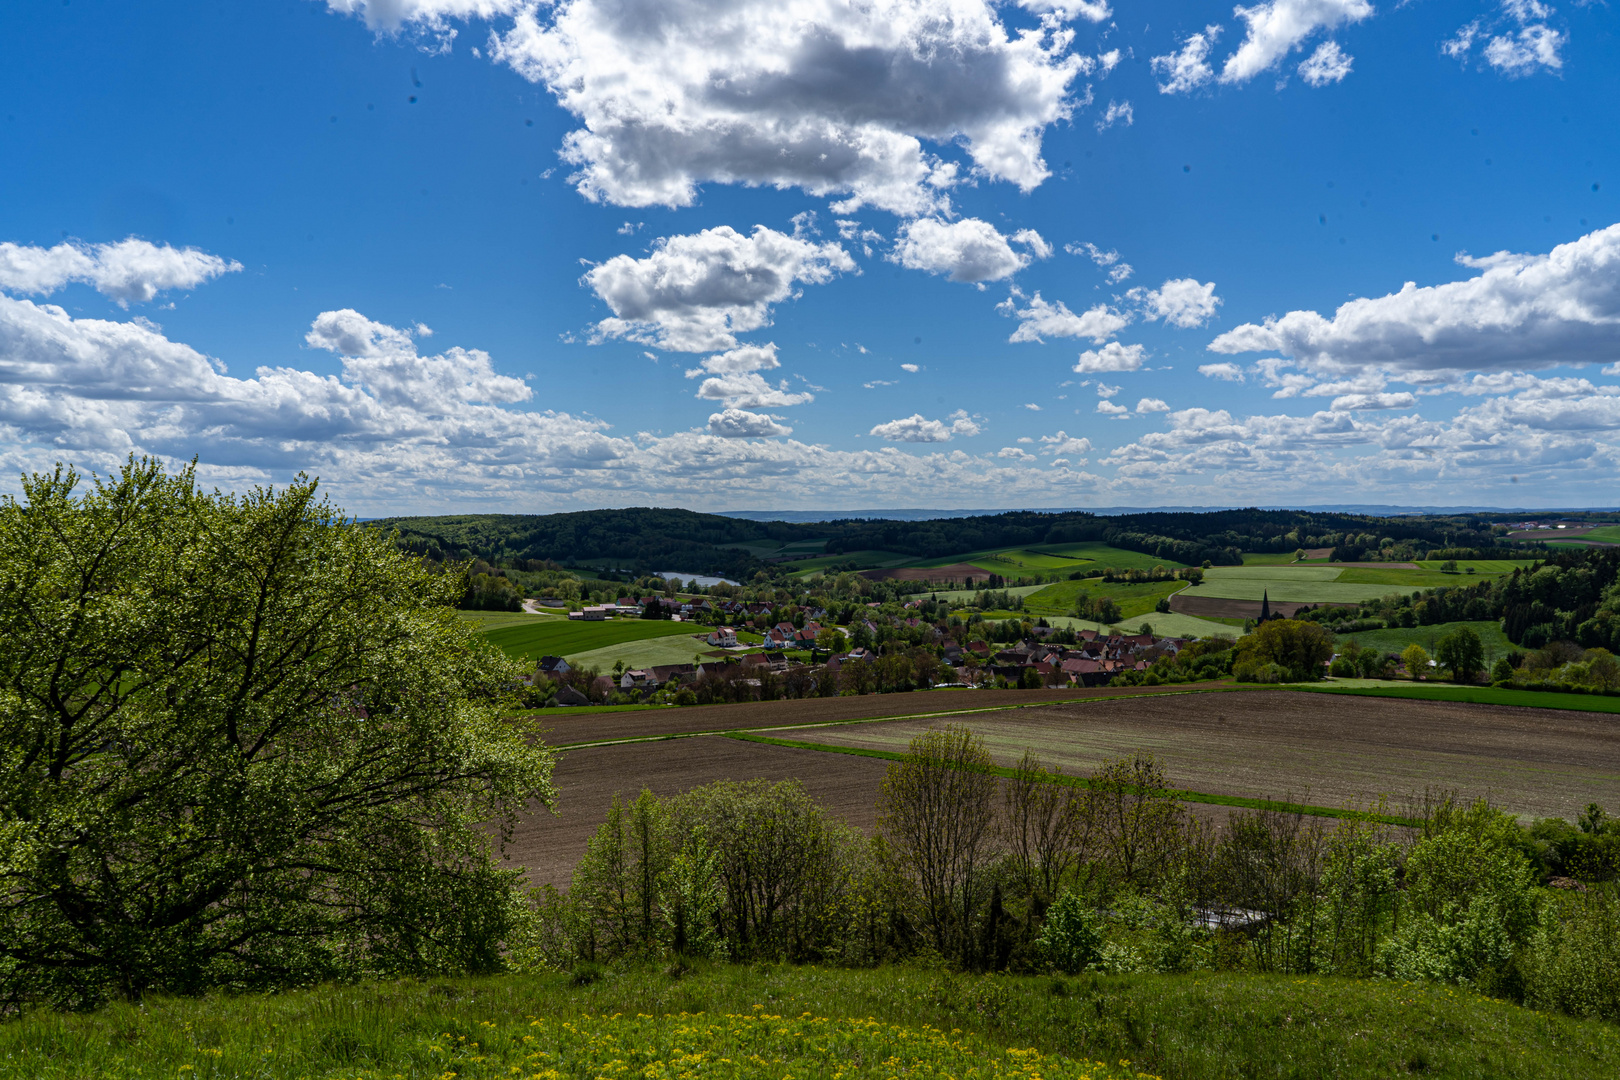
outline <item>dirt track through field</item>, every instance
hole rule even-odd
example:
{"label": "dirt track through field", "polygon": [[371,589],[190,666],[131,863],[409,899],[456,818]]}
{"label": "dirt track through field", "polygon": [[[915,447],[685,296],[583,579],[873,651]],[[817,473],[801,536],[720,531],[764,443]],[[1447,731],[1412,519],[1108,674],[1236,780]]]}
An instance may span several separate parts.
{"label": "dirt track through field", "polygon": [[[1390,796],[1392,813],[1427,788],[1458,789],[1465,797],[1483,796],[1520,815],[1575,817],[1592,801],[1620,809],[1620,718],[1604,714],[1345,696],[1327,704],[1318,696],[1277,690],[1246,693],[1061,705],[966,719],[1001,764],[1012,765],[1027,747],[1070,772],[1088,773],[1102,760],[1142,750],[1152,751],[1165,765],[1171,784],[1199,792],[1266,798],[1291,797],[1324,806],[1364,805],[1382,795]],[[814,742],[887,750],[902,749],[926,722],[896,721],[815,731]]]}

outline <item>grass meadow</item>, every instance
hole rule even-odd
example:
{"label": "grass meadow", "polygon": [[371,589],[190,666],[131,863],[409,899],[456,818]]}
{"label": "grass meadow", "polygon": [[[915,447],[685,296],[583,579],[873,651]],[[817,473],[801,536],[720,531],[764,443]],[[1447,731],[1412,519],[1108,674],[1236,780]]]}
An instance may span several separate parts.
{"label": "grass meadow", "polygon": [[1620,1026],[1537,1012],[1442,985],[1234,973],[1053,977],[960,975],[916,966],[857,970],[681,961],[616,970],[328,986],[280,994],[164,999],[114,1005],[90,1014],[38,1013],[0,1025],[0,1077],[52,1080],[130,1080],[144,1078],[292,1080],[492,1080],[496,1077],[591,1078],[763,1077],[826,1080],[897,1076],[1114,1080],[1123,1076],[1213,1080],[1235,1077],[1364,1078],[1412,1075],[1475,1080],[1571,1080],[1620,1075]]}
{"label": "grass meadow", "polygon": [[1338,641],[1342,644],[1354,640],[1364,648],[1371,648],[1383,653],[1400,653],[1408,644],[1417,643],[1433,654],[1438,640],[1460,627],[1468,627],[1478,635],[1484,648],[1488,663],[1514,648],[1503,632],[1497,620],[1446,623],[1410,628],[1391,628],[1339,636]]}
{"label": "grass meadow", "polygon": [[1334,680],[1326,683],[1290,685],[1289,689],[1307,692],[1413,699],[1620,714],[1620,697],[1509,689],[1424,682],[1420,683],[1364,680]]}
{"label": "grass meadow", "polygon": [[1122,619],[1153,615],[1156,603],[1185,587],[1185,582],[1170,581],[1135,583],[1106,583],[1099,577],[1058,582],[1025,596],[1025,610],[1036,615],[1069,615],[1082,597],[1112,597],[1119,606]]}
{"label": "grass meadow", "polygon": [[630,642],[683,637],[691,646],[683,662],[690,662],[692,652],[707,647],[691,636],[708,629],[692,623],[629,618],[600,621],[576,621],[563,618],[529,617],[533,621],[491,630],[486,634],[491,642],[515,659],[537,659],[545,654],[568,657]]}

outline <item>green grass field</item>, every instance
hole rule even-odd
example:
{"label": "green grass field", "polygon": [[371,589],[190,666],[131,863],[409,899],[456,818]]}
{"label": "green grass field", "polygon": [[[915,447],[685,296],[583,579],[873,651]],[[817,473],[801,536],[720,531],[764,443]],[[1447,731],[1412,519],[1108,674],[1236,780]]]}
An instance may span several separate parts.
{"label": "green grass field", "polygon": [[689,636],[701,632],[707,632],[707,628],[690,623],[659,620],[619,619],[598,622],[574,621],[563,618],[549,618],[522,625],[516,625],[490,631],[487,635],[491,642],[512,658],[535,660],[544,655],[559,655],[570,659],[579,654],[627,643],[660,638],[685,636],[694,649],[707,647]]}
{"label": "green grass field", "polygon": [[1399,653],[1410,644],[1417,642],[1432,654],[1439,639],[1460,627],[1472,628],[1480,638],[1489,663],[1513,648],[1496,620],[1485,621],[1457,622],[1410,628],[1398,628],[1368,631],[1339,636],[1338,640],[1341,644],[1353,640],[1365,648],[1373,648],[1382,653]]}
{"label": "green grass field", "polygon": [[1620,714],[1620,697],[1463,686],[1441,683],[1419,683],[1378,681],[1375,685],[1365,680],[1342,680],[1331,683],[1289,685],[1288,689],[1312,692],[1403,698]]}
{"label": "green grass field", "polygon": [[[1152,612],[1122,619],[1116,628],[1127,633],[1139,633],[1144,624],[1149,625],[1154,634],[1161,637],[1200,637],[1223,636],[1235,639],[1244,635],[1243,620],[1236,620],[1234,624],[1177,613]],[[1113,628],[1094,622],[1061,616],[1044,616],[1050,625],[1078,630],[1089,629],[1107,634]]]}
{"label": "green grass field", "polygon": [[1584,535],[1581,539],[1588,539],[1613,543],[1620,543],[1620,525],[1607,525],[1592,530]]}
{"label": "green grass field", "polygon": [[[984,589],[973,590],[947,590],[934,593],[922,594],[953,604],[971,601],[975,595]],[[1051,586],[1040,584],[1035,585],[1017,586],[993,590],[998,593],[1004,591],[1011,595],[1026,597]]]}
{"label": "green grass field", "polygon": [[1343,569],[1337,581],[1344,583],[1386,585],[1397,591],[1412,591],[1417,589],[1450,588],[1471,584],[1501,576],[1501,572],[1446,573],[1435,570],[1416,570],[1351,567]]}
{"label": "green grass field", "polygon": [[1123,619],[1152,614],[1159,599],[1168,597],[1185,586],[1185,582],[1175,581],[1150,582],[1134,584],[1122,583],[1109,584],[1098,578],[1056,582],[1025,597],[1025,609],[1034,615],[1070,615],[1081,597],[1112,597],[1119,606]]}
{"label": "green grass field", "polygon": [[517,626],[535,625],[547,621],[566,620],[566,613],[558,615],[554,614],[536,615],[525,613],[518,613],[487,611],[458,611],[457,616],[462,622],[472,625],[481,631],[487,631]]}
{"label": "green grass field", "polygon": [[1192,589],[1187,595],[1258,601],[1268,594],[1271,601],[1320,604],[1354,603],[1379,598],[1388,593],[1402,590],[1388,585],[1347,583],[1340,580],[1341,568],[1327,566],[1258,566],[1216,567],[1206,571],[1203,584]]}
{"label": "green grass field", "polygon": [[1242,566],[1270,566],[1291,564],[1295,562],[1295,557],[1293,553],[1271,553],[1243,552],[1242,557]]}
{"label": "green grass field", "polygon": [[626,667],[634,668],[693,663],[695,656],[701,655],[706,659],[722,655],[725,651],[712,649],[704,642],[685,636],[668,636],[620,643],[568,655],[567,659],[575,667],[595,668],[605,673],[610,672],[616,661],[623,661]]}
{"label": "green grass field", "polygon": [[[290,1080],[435,1080],[453,1073],[460,1080],[536,1075],[547,1063],[565,1077],[682,1076],[652,1063],[677,1047],[710,1056],[692,1076],[863,1080],[866,1076],[995,1077],[1147,1076],[1191,1080],[1270,1077],[1351,1080],[1415,1075],[1474,1080],[1583,1080],[1620,1074],[1620,1026],[1537,1012],[1443,985],[1226,972],[1180,975],[970,976],[916,966],[853,970],[775,964],[718,965],[696,960],[677,968],[653,963],[612,970],[585,985],[566,974],[431,979],[116,1004],[86,1015],[38,1012],[0,1026],[0,1077],[56,1080],[152,1078]],[[772,1018],[765,1057],[783,1065],[729,1071],[723,1060],[746,1061],[729,1032],[707,1033],[711,1022],[762,1014]],[[916,1052],[937,1042],[937,1033],[950,1033],[959,1056]],[[1009,1060],[1009,1047],[1042,1055]],[[904,1045],[904,1065],[890,1056]]]}
{"label": "green grass field", "polygon": [[878,569],[907,564],[908,556],[899,553],[877,550],[864,550],[838,554],[818,556],[792,561],[783,565],[795,576],[805,576],[825,570],[828,566],[848,564],[853,561],[862,569]]}
{"label": "green grass field", "polygon": [[[1511,573],[1514,569],[1528,567],[1535,564],[1535,560],[1459,560],[1457,565],[1460,571],[1470,567],[1474,567],[1477,573],[1497,575]],[[1415,564],[1426,570],[1439,570],[1444,563],[1438,560],[1423,560]],[[1458,575],[1446,575],[1452,577]]]}

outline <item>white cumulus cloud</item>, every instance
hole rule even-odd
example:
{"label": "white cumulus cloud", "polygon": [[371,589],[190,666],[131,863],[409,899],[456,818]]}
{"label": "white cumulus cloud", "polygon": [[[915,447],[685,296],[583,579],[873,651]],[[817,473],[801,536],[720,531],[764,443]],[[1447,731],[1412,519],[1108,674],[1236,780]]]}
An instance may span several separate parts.
{"label": "white cumulus cloud", "polygon": [[1218,25],[1209,25],[1201,32],[1189,34],[1179,52],[1151,57],[1151,69],[1165,80],[1157,85],[1162,94],[1187,93],[1209,83],[1215,74],[1208,61],[1210,51],[1222,28]]}
{"label": "white cumulus cloud", "polygon": [[926,419],[920,413],[908,417],[876,425],[869,431],[870,435],[892,442],[936,443],[950,441],[953,436],[950,427],[940,420]]}
{"label": "white cumulus cloud", "polygon": [[1157,398],[1141,398],[1138,403],[1135,410],[1139,414],[1159,412],[1168,412],[1170,408],[1166,402]]}
{"label": "white cumulus cloud", "polygon": [[1010,342],[1041,342],[1047,337],[1084,337],[1101,344],[1129,324],[1129,317],[1101,302],[1078,316],[1071,312],[1062,301],[1045,302],[1037,290],[1022,309],[1017,306],[1017,293],[998,305],[998,310],[1016,317],[1020,324],[1009,338]]}
{"label": "white cumulus cloud", "polygon": [[1373,5],[1366,0],[1269,0],[1249,7],[1236,7],[1234,13],[1248,25],[1246,37],[1224,64],[1219,78],[1222,83],[1233,84],[1243,83],[1278,64],[1288,53],[1299,48],[1317,32],[1364,20],[1374,13]]}
{"label": "white cumulus cloud", "polygon": [[711,415],[708,419],[708,430],[711,434],[724,438],[749,438],[786,436],[791,434],[792,428],[777,422],[779,417],[732,408]]}
{"label": "white cumulus cloud", "polygon": [[661,239],[648,257],[638,259],[622,253],[591,269],[581,278],[614,313],[595,326],[598,337],[622,337],[671,350],[702,351],[735,347],[737,335],[769,324],[771,305],[789,298],[796,283],[823,284],[838,273],[856,270],[854,260],[836,243],[814,243],[758,225],[748,237],[727,226]]}
{"label": "white cumulus cloud", "polygon": [[1207,377],[1220,379],[1226,381],[1243,382],[1244,378],[1243,369],[1238,365],[1231,362],[1219,362],[1200,365],[1198,369],[1199,373]]}
{"label": "white cumulus cloud", "polygon": [[1313,88],[1341,81],[1351,72],[1354,58],[1344,53],[1336,41],[1327,41],[1320,44],[1312,55],[1298,65],[1297,71],[1303,80]]}
{"label": "white cumulus cloud", "polygon": [[[1034,230],[1020,230],[1010,236],[1004,235],[989,223],[974,217],[948,222],[933,218],[923,218],[905,224],[898,234],[891,259],[905,267],[949,276],[949,280],[968,283],[1000,280],[1011,276],[1034,260],[1050,257],[1052,247]],[[1015,243],[1026,250],[1016,252],[1011,245]]]}
{"label": "white cumulus cloud", "polygon": [[1074,32],[1062,24],[1071,17],[1095,18],[1106,3],[1048,3],[1040,27],[1014,33],[1003,23],[994,0],[623,0],[328,0],[334,10],[361,14],[377,28],[419,27],[445,41],[451,20],[496,19],[489,55],[550,92],[581,124],[564,139],[561,156],[576,169],[570,180],[589,199],[627,206],[689,206],[701,184],[715,182],[802,189],[818,196],[843,196],[834,208],[843,214],[867,204],[908,216],[941,208],[959,167],[936,152],[961,147],[976,174],[1031,190],[1050,175],[1040,151],[1045,128],[1069,118],[1075,106],[1070,84],[1095,62],[1068,52]]}
{"label": "white cumulus cloud", "polygon": [[1618,223],[1538,255],[1499,253],[1484,260],[1458,258],[1463,264],[1483,268],[1479,274],[1461,281],[1422,287],[1410,281],[1397,293],[1353,300],[1339,307],[1331,319],[1313,311],[1297,311],[1240,326],[1215,338],[1208,347],[1219,354],[1272,351],[1289,356],[1303,369],[1318,374],[1334,374],[1367,368],[1410,373],[1519,370],[1610,361],[1620,347],[1620,227]]}
{"label": "white cumulus cloud", "polygon": [[687,370],[684,375],[688,378],[696,378],[706,375],[723,375],[776,369],[781,366],[777,356],[777,347],[773,342],[762,345],[744,345],[737,348],[713,355],[701,361],[699,367]]}
{"label": "white cumulus cloud", "polygon": [[1118,342],[1109,342],[1100,348],[1081,352],[1073,369],[1076,373],[1089,374],[1126,372],[1140,370],[1147,354],[1145,347],[1139,344],[1124,345]]}
{"label": "white cumulus cloud", "polygon": [[758,372],[741,372],[708,378],[701,383],[696,395],[699,399],[723,401],[728,407],[744,409],[789,407],[814,401],[814,395],[808,392],[790,393],[786,379],[773,388]]}
{"label": "white cumulus cloud", "polygon": [[1201,283],[1192,278],[1166,280],[1158,290],[1133,289],[1126,295],[1143,305],[1145,319],[1152,321],[1162,318],[1168,324],[1183,328],[1199,327],[1211,318],[1222,301],[1215,295],[1215,282]]}
{"label": "white cumulus cloud", "polygon": [[179,249],[131,237],[120,242],[91,245],[68,241],[49,248],[0,242],[0,289],[21,294],[47,295],[73,283],[86,283],[126,308],[130,302],[150,302],[161,291],[192,288],[220,275],[242,270],[242,264],[191,248]]}

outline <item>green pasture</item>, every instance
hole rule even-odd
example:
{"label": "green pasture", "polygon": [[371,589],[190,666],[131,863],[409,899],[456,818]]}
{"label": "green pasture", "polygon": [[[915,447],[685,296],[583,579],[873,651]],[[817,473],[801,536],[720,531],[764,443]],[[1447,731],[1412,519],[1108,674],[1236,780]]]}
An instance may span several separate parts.
{"label": "green pasture", "polygon": [[1342,644],[1354,640],[1364,648],[1371,648],[1383,653],[1399,653],[1411,643],[1421,644],[1432,655],[1440,639],[1458,628],[1469,627],[1480,637],[1488,663],[1511,650],[1513,646],[1506,637],[1496,620],[1455,622],[1408,628],[1394,628],[1366,631],[1341,636],[1337,639]]}
{"label": "green pasture", "polygon": [[1386,585],[1396,590],[1406,592],[1419,589],[1450,588],[1468,585],[1502,576],[1501,572],[1449,573],[1423,569],[1416,570],[1361,567],[1348,567],[1343,569],[1338,581],[1347,584],[1369,584]]}
{"label": "green pasture", "polygon": [[1580,538],[1613,543],[1620,543],[1620,525],[1605,525],[1587,532]]}
{"label": "green pasture", "polygon": [[570,664],[580,668],[593,668],[608,673],[619,660],[628,668],[635,668],[694,663],[694,657],[700,655],[705,659],[726,655],[725,650],[712,649],[706,642],[683,636],[670,636],[623,642],[566,656]]}
{"label": "green pasture", "polygon": [[[1472,566],[1478,574],[1495,575],[1507,574],[1518,568],[1525,568],[1535,565],[1536,560],[1524,559],[1526,560],[1458,560],[1457,565],[1460,571]],[[1426,570],[1439,570],[1445,562],[1438,560],[1422,560],[1415,564]],[[1469,576],[1448,574],[1447,577]]]}
{"label": "green pasture", "polygon": [[547,621],[566,620],[566,615],[545,614],[537,615],[519,612],[475,611],[458,611],[457,616],[459,620],[474,627],[480,631],[488,631],[510,627],[534,625]]}
{"label": "green pasture", "polygon": [[[951,604],[969,603],[979,591],[985,591],[982,585],[980,588],[971,590],[947,590],[926,594]],[[1009,595],[1027,597],[1051,586],[1042,584],[1016,586],[992,590],[998,593],[1005,592]]]}
{"label": "green pasture", "polygon": [[853,561],[862,569],[882,569],[906,564],[909,557],[903,554],[879,550],[863,550],[859,551],[810,557],[783,564],[796,576],[803,576],[824,570],[830,566],[846,564]]}
{"label": "green pasture", "polygon": [[1141,553],[1113,547],[1101,542],[1079,542],[1066,544],[1036,545],[1027,550],[1073,560],[1085,560],[1099,567],[1125,569],[1151,569],[1156,566],[1162,566],[1170,570],[1183,568],[1186,564]]}
{"label": "green pasture", "polygon": [[1224,636],[1236,639],[1244,635],[1243,620],[1236,620],[1234,624],[1177,613],[1150,612],[1121,620],[1115,627],[1065,616],[1044,616],[1050,625],[1077,630],[1091,629],[1106,634],[1115,629],[1128,633],[1139,633],[1144,624],[1149,625],[1156,637],[1199,637]]}
{"label": "green pasture", "polygon": [[1293,564],[1295,560],[1294,553],[1273,553],[1243,552],[1242,556],[1243,566],[1265,566]]}
{"label": "green pasture", "polygon": [[[558,655],[570,659],[579,654],[623,644],[660,638],[685,636],[694,648],[708,647],[689,636],[709,629],[692,623],[629,618],[600,621],[575,621],[564,618],[536,618],[531,623],[494,629],[487,633],[489,640],[509,656],[518,659],[536,659],[545,655]],[[690,662],[690,651],[684,662]]]}
{"label": "green pasture", "polygon": [[1184,587],[1185,582],[1171,581],[1136,583],[1106,583],[1100,577],[1053,583],[1025,597],[1025,609],[1034,615],[1067,615],[1072,612],[1081,597],[1112,597],[1120,607],[1122,619],[1152,614],[1159,599],[1166,598]]}
{"label": "green pasture", "polygon": [[1268,596],[1271,601],[1320,604],[1347,604],[1376,599],[1399,589],[1383,584],[1359,584],[1340,581],[1341,568],[1327,566],[1262,566],[1216,567],[1206,571],[1203,584],[1192,588],[1188,595],[1232,599],[1259,601]]}
{"label": "green pasture", "polygon": [[[560,1062],[568,1076],[675,1075],[675,1068],[640,1068],[653,1052],[676,1044],[665,1028],[764,1013],[778,1019],[784,1048],[765,1047],[772,1058],[826,1048],[791,1071],[794,1077],[925,1075],[1008,1075],[1006,1048],[1038,1051],[1040,1075],[1064,1080],[1082,1063],[1096,1080],[1125,1074],[1183,1080],[1261,1077],[1351,1080],[1404,1076],[1484,1080],[1579,1080],[1620,1074],[1620,1025],[1535,1011],[1442,984],[1220,971],[1178,975],[974,976],[925,965],[854,969],[784,964],[727,965],[691,959],[651,961],[588,972],[421,979],[322,986],[273,994],[243,993],[119,1002],[88,1013],[33,1012],[0,1026],[0,1077],[39,1080],[194,1078],[422,1080],[456,1074],[463,1080],[538,1074],[535,1048],[556,1054],[563,1021],[590,1035],[619,1060],[605,1063],[579,1054]],[[916,1069],[887,1065],[893,1050],[874,1041],[902,1033],[909,1061],[928,1032],[949,1034],[972,1059]],[[691,1051],[713,1052],[694,1075],[783,1075],[789,1070],[722,1065],[726,1043],[687,1043]],[[800,1030],[820,1017],[859,1021],[871,1031],[872,1046],[838,1035],[840,1055],[828,1046],[833,1024]]]}

